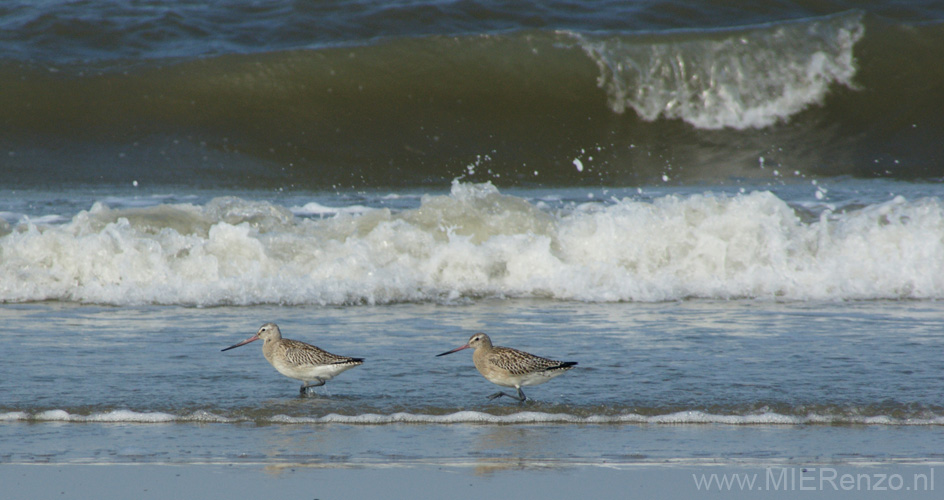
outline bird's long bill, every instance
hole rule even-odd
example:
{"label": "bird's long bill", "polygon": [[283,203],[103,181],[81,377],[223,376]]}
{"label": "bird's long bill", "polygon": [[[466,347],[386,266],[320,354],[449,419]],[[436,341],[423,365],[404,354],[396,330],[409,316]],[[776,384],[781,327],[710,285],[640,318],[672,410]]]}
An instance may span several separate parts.
{"label": "bird's long bill", "polygon": [[255,341],[259,339],[260,338],[257,334],[243,341],[226,348],[222,349],[221,352],[229,350],[246,344]]}
{"label": "bird's long bill", "polygon": [[467,344],[462,346],[446,352],[436,355],[437,357],[442,356],[456,352],[471,347]]}

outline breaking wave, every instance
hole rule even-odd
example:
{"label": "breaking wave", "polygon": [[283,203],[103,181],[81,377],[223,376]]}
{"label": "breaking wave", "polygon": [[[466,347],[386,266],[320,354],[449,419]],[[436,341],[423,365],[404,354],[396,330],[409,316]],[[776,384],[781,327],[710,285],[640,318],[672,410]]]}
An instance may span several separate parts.
{"label": "breaking wave", "polygon": [[175,304],[193,306],[275,304],[380,304],[404,302],[446,302],[483,297],[530,297],[597,302],[751,298],[785,300],[944,299],[944,205],[939,198],[906,199],[902,196],[860,207],[811,214],[767,192],[662,196],[651,200],[630,197],[560,207],[501,193],[494,185],[455,182],[449,195],[423,195],[418,207],[405,209],[342,207],[330,215],[317,203],[294,207],[230,197],[217,198],[203,205],[175,204],[113,209],[101,202],[63,222],[44,224],[24,219],[14,222],[0,239],[0,302],[20,302],[53,300],[103,304]]}

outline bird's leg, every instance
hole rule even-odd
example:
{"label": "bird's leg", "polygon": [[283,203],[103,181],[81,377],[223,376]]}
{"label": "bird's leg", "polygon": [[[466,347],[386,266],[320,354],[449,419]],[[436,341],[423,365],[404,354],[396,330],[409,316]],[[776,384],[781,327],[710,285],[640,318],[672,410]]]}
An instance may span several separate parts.
{"label": "bird's leg", "polygon": [[313,383],[314,382],[308,382],[302,385],[300,389],[300,393],[305,394],[310,387],[319,387],[325,385],[325,381],[317,378],[317,381]]}
{"label": "bird's leg", "polygon": [[489,400],[493,400],[498,398],[504,396],[514,399],[520,402],[524,402],[526,399],[526,397],[519,387],[515,389],[517,389],[517,396],[512,395],[504,392],[499,392],[491,395],[486,398]]}

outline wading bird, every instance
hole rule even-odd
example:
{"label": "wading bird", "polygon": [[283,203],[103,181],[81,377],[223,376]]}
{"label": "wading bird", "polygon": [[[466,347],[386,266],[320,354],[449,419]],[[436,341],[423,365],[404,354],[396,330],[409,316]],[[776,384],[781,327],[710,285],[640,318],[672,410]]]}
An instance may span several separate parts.
{"label": "wading bird", "polygon": [[470,339],[467,344],[452,350],[436,355],[441,356],[453,353],[468,348],[474,348],[473,359],[474,365],[486,379],[500,386],[507,387],[514,387],[517,391],[517,396],[503,392],[499,392],[488,396],[489,401],[503,396],[507,396],[520,402],[527,400],[520,387],[542,384],[572,368],[577,362],[562,362],[541,357],[512,348],[493,346],[489,336],[483,333],[476,333]]}
{"label": "wading bird", "polygon": [[300,391],[304,395],[309,388],[321,386],[342,372],[362,364],[363,358],[346,357],[333,354],[311,345],[300,341],[282,338],[279,327],[274,323],[265,323],[252,337],[222,350],[226,351],[260,339],[263,340],[262,350],[265,358],[278,372],[286,376],[303,382]]}

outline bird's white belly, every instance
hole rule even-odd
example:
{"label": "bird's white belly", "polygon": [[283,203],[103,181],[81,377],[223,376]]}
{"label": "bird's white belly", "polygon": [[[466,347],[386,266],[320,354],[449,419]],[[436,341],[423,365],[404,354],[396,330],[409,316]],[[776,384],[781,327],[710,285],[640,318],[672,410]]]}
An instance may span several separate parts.
{"label": "bird's white belly", "polygon": [[277,371],[287,377],[306,382],[317,380],[326,381],[330,380],[340,373],[354,366],[353,364],[306,365],[295,365],[279,362],[273,362],[272,365]]}
{"label": "bird's white belly", "polygon": [[543,371],[518,375],[494,373],[486,378],[497,385],[507,387],[521,387],[537,385],[544,383],[557,376],[563,373],[563,370],[556,370],[552,371]]}

